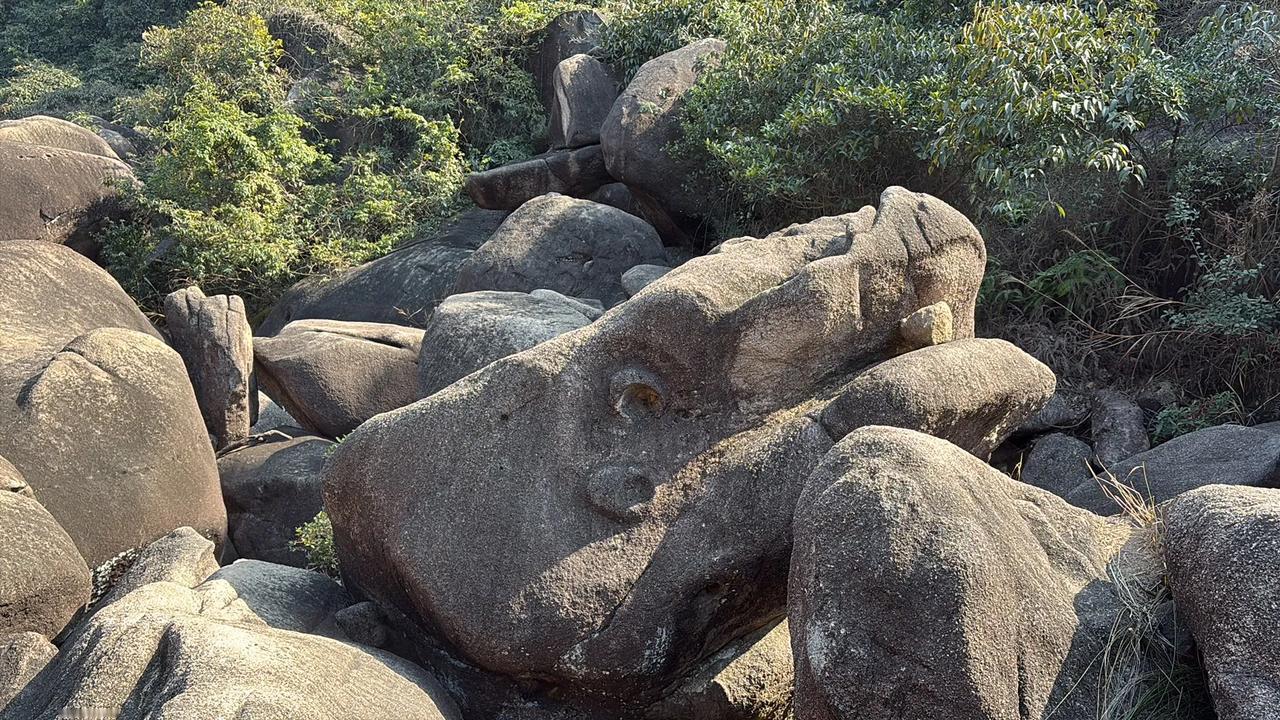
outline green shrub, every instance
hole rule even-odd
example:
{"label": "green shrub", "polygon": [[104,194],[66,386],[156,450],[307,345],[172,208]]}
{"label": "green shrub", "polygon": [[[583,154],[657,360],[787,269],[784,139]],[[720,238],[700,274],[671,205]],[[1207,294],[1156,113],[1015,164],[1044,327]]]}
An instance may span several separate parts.
{"label": "green shrub", "polygon": [[308,559],[308,568],[325,574],[335,578],[339,577],[338,559],[334,550],[333,529],[327,512],[321,511],[314,519],[297,528],[295,540],[291,542],[291,547],[306,552]]}
{"label": "green shrub", "polygon": [[1152,443],[1159,444],[1179,436],[1202,429],[1227,423],[1239,423],[1244,421],[1244,413],[1238,397],[1229,390],[1185,405],[1172,405],[1161,410],[1155,417],[1151,427]]}

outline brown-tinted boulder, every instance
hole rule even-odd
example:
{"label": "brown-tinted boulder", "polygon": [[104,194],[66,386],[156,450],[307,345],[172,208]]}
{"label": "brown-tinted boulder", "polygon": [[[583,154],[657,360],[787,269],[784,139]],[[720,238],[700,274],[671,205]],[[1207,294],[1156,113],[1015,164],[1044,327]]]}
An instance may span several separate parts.
{"label": "brown-tinted boulder", "polygon": [[459,215],[432,238],[404,246],[377,260],[327,276],[304,280],[289,290],[257,328],[255,335],[273,336],[291,321],[306,319],[322,319],[393,324],[420,327],[428,320],[434,307],[451,293],[459,268],[475,249],[488,240],[508,214],[498,211],[476,210]]}
{"label": "brown-tinted boulder", "polygon": [[619,94],[618,82],[605,64],[590,55],[580,54],[565,59],[558,65],[553,78],[554,101],[551,110],[550,142],[553,148],[576,148],[599,144],[601,128]]}
{"label": "brown-tinted boulder", "polygon": [[705,214],[708,199],[686,189],[684,180],[695,173],[697,158],[674,156],[671,145],[683,137],[680,118],[686,95],[697,81],[705,67],[716,64],[726,45],[722,40],[705,39],[653,59],[641,67],[629,85],[618,98],[602,126],[601,140],[608,170],[613,177],[634,189],[640,189],[674,214],[687,217],[699,217]]}
{"label": "brown-tinted boulder", "polygon": [[[326,504],[346,582],[388,610],[430,655],[441,643],[485,675],[459,699],[479,716],[492,717],[525,692],[618,717],[642,711],[718,649],[783,616],[793,506],[802,481],[834,441],[814,418],[824,406],[818,395],[847,383],[855,370],[888,357],[901,318],[943,299],[957,310],[957,333],[972,334],[972,311],[986,260],[981,236],[963,216],[936,199],[895,188],[883,194],[880,208],[737,244],[686,263],[590,325],[499,361],[408,407],[371,419],[339,445],[326,470]],[[440,673],[460,666],[436,656]]]}
{"label": "brown-tinted boulder", "polygon": [[822,422],[833,437],[843,437],[860,426],[879,425],[909,428],[943,438],[985,459],[998,445],[1047,402],[1057,381],[1051,370],[1010,343],[1002,340],[969,338],[914,351],[873,366],[857,376],[822,413]]}
{"label": "brown-tinted boulder", "polygon": [[423,331],[396,325],[318,320],[303,320],[289,324],[274,338],[258,338],[255,344],[255,360],[259,382],[266,393],[278,401],[304,428],[331,438],[343,437],[372,416],[410,404],[418,398],[418,361]]}
{"label": "brown-tinted boulder", "polygon": [[322,509],[322,469],[334,443],[315,436],[301,435],[290,439],[272,437],[261,443],[237,449],[219,457],[218,464],[228,514],[229,534],[240,557],[300,567],[307,565],[306,553],[292,547],[297,528],[314,518]]}
{"label": "brown-tinted boulder", "polygon": [[1280,608],[1275,599],[1276,588],[1280,586],[1280,568],[1275,560],[1280,553],[1280,490],[1213,485],[1187,492],[1164,507],[1166,555],[1173,593],[1181,616],[1187,621],[1200,649],[1218,720],[1251,720],[1275,717],[1280,705],[1280,645],[1275,642],[1275,632],[1280,623]]}
{"label": "brown-tinted boulder", "polygon": [[583,197],[612,182],[604,163],[604,157],[598,144],[571,150],[558,150],[520,162],[468,175],[463,186],[471,199],[478,207],[494,210],[514,210],[535,198],[551,193],[556,193],[576,197]]}
{"label": "brown-tinted boulder", "polygon": [[96,257],[100,249],[99,233],[107,221],[122,216],[122,207],[118,200],[119,185],[134,182],[132,171],[119,159],[58,148],[0,139],[0,188],[5,188],[0,200],[0,241],[36,240],[62,244],[90,257]]}
{"label": "brown-tinted boulder", "polygon": [[0,308],[0,396],[9,408],[0,414],[0,453],[21,472],[39,500],[68,532],[87,561],[95,566],[120,552],[142,545],[186,524],[219,541],[225,535],[225,519],[213,453],[182,358],[167,346],[110,276],[80,255],[47,242],[0,243]]}
{"label": "brown-tinted boulder", "polygon": [[[185,718],[262,718],[266,720],[325,720],[336,718],[440,720],[459,717],[447,695],[424,670],[391,654],[294,629],[308,626],[307,612],[327,597],[291,574],[299,570],[260,563],[246,571],[235,564],[192,589],[169,581],[145,584],[104,607],[69,636],[56,657],[5,709],[5,717],[45,720],[67,717],[66,708],[88,708],[117,714],[122,718],[162,717]],[[334,587],[332,581],[312,573],[306,573]]]}
{"label": "brown-tinted boulder", "polygon": [[566,298],[556,299],[511,292],[483,291],[452,296],[438,306],[425,332],[418,364],[420,376],[420,396],[426,397],[498,359],[512,355],[589,324],[592,320],[580,309],[580,305]]}
{"label": "brown-tinted boulder", "polygon": [[91,590],[90,571],[72,540],[52,516],[35,500],[8,492],[0,494],[0,636],[12,633],[35,632],[51,639],[59,634],[79,609],[88,602]]}
{"label": "brown-tinted boulder", "polygon": [[1013,481],[958,447],[921,433],[897,428],[866,427],[841,440],[809,478],[795,514],[795,543],[790,572],[788,614],[795,656],[797,720],[898,720],[907,717],[1022,720],[1095,720],[1106,677],[1127,677],[1129,657],[1100,660],[1116,627],[1124,633],[1125,605],[1111,581],[1112,563],[1125,563],[1134,594],[1159,585],[1159,564],[1136,543],[1132,561],[1120,552],[1133,529],[1075,508],[1047,492]]}
{"label": "brown-tinted boulder", "polygon": [[197,286],[170,293],[165,300],[165,318],[171,344],[183,358],[193,385],[201,412],[215,448],[219,449],[247,437],[250,430],[256,393],[252,381],[253,359],[253,342],[242,299],[238,296],[219,295],[208,298]]}
{"label": "brown-tinted boulder", "polygon": [[539,289],[549,289],[566,295],[597,299],[609,307],[628,299],[621,283],[621,275],[636,264],[666,263],[666,252],[655,230],[642,220],[615,208],[553,194],[537,198],[525,204],[508,218],[491,238],[464,263],[458,274],[455,294],[484,290],[530,292]]}
{"label": "brown-tinted boulder", "polygon": [[0,141],[21,143],[73,151],[119,161],[119,156],[104,139],[89,129],[68,121],[43,115],[37,115],[24,118],[0,121]]}

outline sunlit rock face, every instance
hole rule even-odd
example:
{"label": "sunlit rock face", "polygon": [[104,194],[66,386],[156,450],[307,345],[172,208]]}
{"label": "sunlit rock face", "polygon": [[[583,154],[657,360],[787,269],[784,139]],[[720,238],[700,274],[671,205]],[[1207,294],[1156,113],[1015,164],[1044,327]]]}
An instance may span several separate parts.
{"label": "sunlit rock face", "polygon": [[[326,478],[326,502],[347,581],[404,620],[426,644],[438,643],[469,666],[511,680],[524,692],[626,717],[727,642],[778,619],[784,611],[793,508],[805,478],[834,441],[817,418],[827,403],[860,369],[890,356],[902,318],[940,301],[953,308],[956,338],[972,337],[974,303],[986,260],[981,236],[961,214],[932,197],[892,187],[878,207],[787,229],[765,238],[734,240],[664,276],[593,324],[486,367],[414,405],[373,418],[345,440],[333,457]],[[472,709],[494,695],[462,689],[459,700]]]}

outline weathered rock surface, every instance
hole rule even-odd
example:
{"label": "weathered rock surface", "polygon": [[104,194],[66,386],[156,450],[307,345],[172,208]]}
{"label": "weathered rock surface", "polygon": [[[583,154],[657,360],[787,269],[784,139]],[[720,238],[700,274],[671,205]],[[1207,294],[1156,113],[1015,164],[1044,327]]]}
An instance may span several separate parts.
{"label": "weathered rock surface", "polygon": [[[162,581],[142,586],[104,608],[75,630],[54,659],[3,711],[4,719],[56,720],[69,708],[116,713],[123,720],[146,718],[262,718],[268,720],[318,720],[338,717],[374,720],[412,717],[433,720],[459,717],[444,692],[422,669],[389,653],[280,627],[294,625],[300,619],[283,608],[314,600],[286,580],[247,582],[237,575],[238,562],[193,589]],[[272,587],[283,591],[285,596],[271,596]]]}
{"label": "weathered rock surface", "polygon": [[19,470],[0,455],[0,492],[10,492],[34,498],[34,493]]}
{"label": "weathered rock surface", "polygon": [[239,296],[220,295],[208,297],[196,286],[170,293],[165,300],[165,317],[171,345],[181,355],[188,370],[205,423],[216,449],[246,438],[250,430],[256,389],[252,386],[253,341],[243,302]]}
{"label": "weathered rock surface", "polygon": [[1166,554],[1174,597],[1182,617],[1188,622],[1202,654],[1218,720],[1250,720],[1276,717],[1280,704],[1280,644],[1275,643],[1275,630],[1280,624],[1280,607],[1275,600],[1276,587],[1280,586],[1280,569],[1275,560],[1280,551],[1280,490],[1211,485],[1184,494],[1165,506]]}
{"label": "weathered rock surface", "polygon": [[255,360],[259,381],[264,391],[279,402],[304,428],[331,438],[340,438],[374,415],[408,405],[417,399],[418,371],[417,363],[421,347],[422,331],[396,325],[318,320],[305,320],[291,323],[274,338],[258,338],[255,344]]}
{"label": "weathered rock surface", "polygon": [[435,306],[450,294],[459,268],[475,249],[487,241],[506,216],[505,212],[477,210],[460,215],[433,238],[399,248],[383,258],[325,277],[303,280],[288,291],[256,330],[258,336],[274,336],[290,322],[303,319],[324,319],[395,324],[421,327],[426,322]]}
{"label": "weathered rock surface", "polygon": [[353,601],[340,584],[320,573],[294,567],[247,559],[241,559],[219,569],[208,578],[208,582],[224,581],[234,589],[236,597],[260,618],[273,628],[324,636],[336,639],[346,639],[334,620],[335,613],[351,605]]}
{"label": "weathered rock surface", "polygon": [[[1262,487],[1280,487],[1280,437],[1262,430],[1234,425],[1224,425],[1204,429],[1179,437],[1107,468],[1113,479],[1138,491],[1140,495],[1161,503],[1190,490],[1209,484],[1223,484]],[[1121,510],[1096,479],[1085,473],[1077,487],[1066,496],[1070,502],[1099,514],[1114,514]]]}
{"label": "weathered rock surface", "polygon": [[90,257],[96,257],[100,249],[97,232],[105,222],[122,214],[117,188],[113,184],[133,182],[132,170],[118,159],[69,150],[0,139],[0,186],[6,190],[0,200],[0,241],[36,240],[62,244]]}
{"label": "weathered rock surface", "polygon": [[[852,371],[889,357],[899,321],[915,310],[943,300],[956,310],[957,335],[972,336],[974,302],[986,260],[982,239],[966,218],[936,199],[894,188],[882,195],[880,208],[739,243],[685,264],[592,324],[490,365],[413,405],[372,419],[338,446],[326,471],[326,501],[345,578],[415,637],[436,636],[485,675],[487,684],[464,686],[458,700],[479,716],[499,716],[503,702],[521,702],[513,678],[529,693],[594,707],[610,718],[641,712],[717,649],[783,616],[793,504],[808,473],[833,442],[813,416],[822,411],[819,390],[845,385]],[[457,665],[423,643],[442,674]]]}
{"label": "weathered rock surface", "polygon": [[182,527],[154,541],[134,554],[127,567],[120,571],[101,588],[102,596],[96,604],[95,608],[111,604],[142,586],[160,582],[177,584],[185,588],[193,588],[202,583],[219,568],[214,545],[190,527]]}
{"label": "weathered rock surface", "polygon": [[660,265],[645,264],[633,267],[625,272],[621,278],[621,283],[625,292],[630,296],[634,296],[646,287],[670,272],[672,268]]}
{"label": "weathered rock surface", "polygon": [[950,307],[943,302],[919,310],[903,320],[898,328],[903,352],[940,345],[952,341],[954,337],[954,320]]}
{"label": "weathered rock surface", "polygon": [[666,252],[653,228],[639,219],[615,208],[553,194],[532,200],[513,213],[493,235],[460,269],[455,290],[457,294],[482,290],[529,292],[543,287],[571,296],[599,299],[608,308],[628,299],[621,285],[621,275],[635,265],[666,262]]}
{"label": "weathered rock surface", "polygon": [[1021,481],[1065,498],[1081,484],[1082,479],[1092,475],[1089,462],[1093,454],[1092,448],[1082,440],[1062,433],[1053,433],[1037,439],[1023,461],[1019,477]]}
{"label": "weathered rock surface", "polygon": [[57,648],[42,635],[34,632],[24,632],[0,636],[0,714],[4,711],[5,706],[42,670],[57,653]]}
{"label": "weathered rock surface", "polygon": [[1059,388],[1043,409],[1025,423],[1019,430],[1019,434],[1032,435],[1048,432],[1073,429],[1082,425],[1090,418],[1090,403],[1088,398],[1082,394],[1065,388]]}
{"label": "weathered rock surface", "polygon": [[790,634],[785,620],[733,643],[720,651],[681,685],[669,691],[663,700],[646,711],[645,720],[786,720],[791,718],[794,678]]}
{"label": "weathered rock surface", "polygon": [[121,159],[107,142],[93,131],[68,121],[43,115],[37,115],[24,118],[0,121],[0,142],[14,142],[72,151],[117,160]]}
{"label": "weathered rock surface", "polygon": [[306,553],[289,547],[296,536],[296,529],[316,516],[322,509],[322,468],[333,443],[320,437],[304,435],[290,439],[275,439],[229,452],[217,460],[228,516],[229,534],[240,557],[299,567],[306,567]]}
{"label": "weathered rock surface", "polygon": [[538,197],[551,193],[563,194],[573,197],[583,197],[614,181],[605,167],[603,154],[598,144],[571,150],[557,150],[523,161],[468,175],[463,186],[477,207],[493,210],[513,210]]}
{"label": "weathered rock surface", "polygon": [[550,143],[553,148],[579,148],[600,143],[600,128],[609,114],[619,94],[618,82],[605,64],[590,55],[578,54],[561,61],[553,76],[554,101],[551,108]]}
{"label": "weathered rock surface", "polygon": [[616,179],[655,198],[665,208],[678,215],[696,217],[704,215],[706,199],[685,189],[681,180],[694,174],[696,158],[676,158],[669,147],[684,135],[679,120],[685,97],[700,76],[703,68],[716,63],[725,46],[722,40],[706,39],[658,57],[643,65],[615,103],[601,129],[602,144],[608,171]]}
{"label": "weathered rock surface", "polygon": [[72,540],[51,515],[35,500],[12,493],[0,493],[0,636],[12,633],[35,632],[52,639],[64,628],[78,610],[88,602],[91,590],[90,571]]}
{"label": "weathered rock surface", "polygon": [[567,299],[559,300],[535,297],[524,293],[484,291],[451,296],[438,306],[425,332],[419,363],[421,397],[426,397],[498,359],[514,354],[589,324],[592,320],[584,314],[580,305]]}
{"label": "weathered rock surface", "polygon": [[1131,530],[1070,506],[1048,493],[1014,481],[947,442],[908,430],[871,426],[855,431],[836,446],[809,479],[796,512],[788,610],[796,668],[796,719],[801,720],[885,720],[909,717],[1093,720],[1104,664],[1097,661],[1123,608],[1109,584],[1108,568]]}
{"label": "weathered rock surface", "polygon": [[71,536],[88,563],[95,566],[122,551],[137,547],[186,524],[220,542],[225,533],[225,517],[212,449],[182,359],[168,347],[109,275],[81,256],[54,244],[35,242],[0,243],[0,343],[0,394],[10,409],[0,413],[0,453],[20,471],[40,501]]}
{"label": "weathered rock surface", "polygon": [[949,441],[984,459],[1052,396],[1056,380],[1051,370],[1015,346],[1003,340],[971,338],[917,350],[873,366],[857,376],[822,413],[822,423],[833,438],[841,438],[861,426],[882,425],[919,430]]}
{"label": "weathered rock surface", "polygon": [[639,202],[630,189],[623,183],[612,182],[587,195],[585,199],[601,204],[611,206],[647,221]]}
{"label": "weathered rock surface", "polygon": [[1119,392],[1105,390],[1094,393],[1092,400],[1092,439],[1096,458],[1107,470],[1123,461],[1150,448],[1150,440],[1146,430],[1143,411],[1136,402]]}
{"label": "weathered rock surface", "polygon": [[604,18],[594,10],[564,12],[550,22],[544,32],[542,41],[530,56],[530,68],[544,105],[549,110],[554,107],[555,101],[554,75],[562,60],[576,55],[590,53],[599,46],[605,23]]}

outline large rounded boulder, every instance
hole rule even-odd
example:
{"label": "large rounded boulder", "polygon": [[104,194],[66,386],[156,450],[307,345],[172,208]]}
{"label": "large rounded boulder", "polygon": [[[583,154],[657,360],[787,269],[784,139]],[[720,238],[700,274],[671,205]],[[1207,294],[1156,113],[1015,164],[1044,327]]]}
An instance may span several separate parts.
{"label": "large rounded boulder", "polygon": [[4,191],[0,198],[0,241],[35,240],[64,244],[90,257],[96,257],[100,249],[98,234],[106,222],[121,215],[123,210],[118,198],[120,186],[134,182],[132,170],[106,147],[107,156],[25,141],[38,140],[78,146],[77,136],[49,137],[49,132],[36,132],[36,128],[10,126],[8,130],[0,127],[0,186]]}
{"label": "large rounded boulder", "polygon": [[48,512],[36,500],[9,492],[0,492],[0,636],[10,633],[35,632],[52,639],[63,629],[79,609],[88,602],[91,589],[89,569],[71,539]]}
{"label": "large rounded boulder", "polygon": [[622,274],[636,265],[667,262],[667,254],[656,231],[641,219],[612,207],[556,194],[548,194],[527,202],[512,214],[483,246],[478,249],[460,268],[454,293],[490,290],[529,292],[539,289],[548,289],[570,296],[596,299],[610,307],[628,299],[621,281]]}
{"label": "large rounded boulder", "polygon": [[116,160],[121,159],[105,140],[93,131],[66,120],[40,115],[25,118],[0,121],[0,141],[16,142],[74,151]]}
{"label": "large rounded boulder", "polygon": [[727,45],[718,39],[705,39],[646,62],[615,102],[600,130],[606,166],[613,177],[655,199],[666,210],[679,216],[699,217],[705,214],[707,199],[684,188],[682,180],[695,174],[697,159],[675,155],[672,145],[683,137],[681,114],[687,94],[707,67],[715,65]]}
{"label": "large rounded boulder", "polygon": [[20,472],[39,500],[66,530],[90,565],[96,565],[127,549],[135,548],[186,524],[221,542],[226,523],[213,453],[182,357],[165,345],[135,305],[107,273],[65,247],[39,242],[0,243],[0,342],[0,453]]}
{"label": "large rounded boulder", "polygon": [[875,426],[856,430],[836,446],[808,479],[795,513],[795,543],[790,570],[788,612],[796,670],[796,720],[897,720],[904,717],[1096,720],[1098,707],[1111,704],[1109,681],[1133,677],[1136,696],[1158,675],[1139,653],[1103,656],[1120,647],[1113,638],[1142,642],[1128,608],[1147,608],[1159,618],[1153,587],[1158,589],[1160,569],[1147,534],[1138,538],[1129,524],[1097,517],[1046,492],[1014,481],[951,443],[910,430]]}
{"label": "large rounded boulder", "polygon": [[[664,689],[701,665],[713,651],[783,616],[793,511],[801,483],[834,441],[817,420],[824,394],[846,383],[857,370],[890,356],[902,318],[942,300],[956,310],[958,336],[971,337],[974,302],[986,262],[982,237],[962,215],[934,198],[894,188],[882,195],[880,207],[723,246],[719,252],[687,262],[590,325],[501,360],[406,408],[371,419],[339,445],[326,471],[325,494],[341,565],[349,584],[388,609],[430,654],[456,655],[485,675],[460,701],[478,716],[497,716],[505,691],[555,698],[624,716],[659,699]],[[443,658],[441,672],[462,666]]]}

